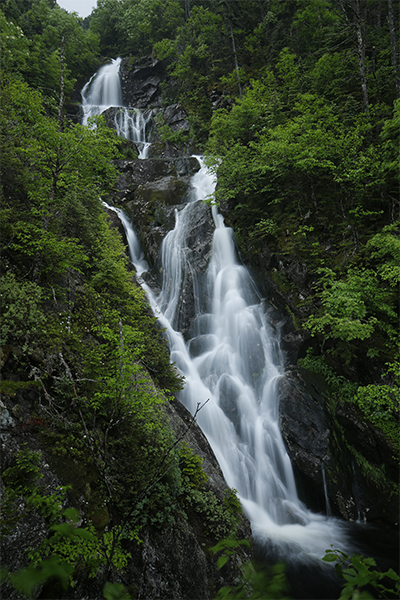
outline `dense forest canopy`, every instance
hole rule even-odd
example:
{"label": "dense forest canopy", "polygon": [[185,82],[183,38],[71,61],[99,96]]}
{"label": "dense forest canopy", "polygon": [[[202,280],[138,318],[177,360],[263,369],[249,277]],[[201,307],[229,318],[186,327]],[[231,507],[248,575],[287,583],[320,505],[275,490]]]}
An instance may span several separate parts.
{"label": "dense forest canopy", "polygon": [[[310,333],[311,341],[302,365],[327,377],[334,403],[350,402],[384,434],[396,453],[398,449],[399,374],[399,286],[400,278],[399,199],[400,90],[399,5],[395,0],[101,0],[85,21],[59,7],[55,0],[3,0],[0,11],[1,87],[0,139],[1,149],[1,355],[4,393],[40,384],[49,403],[42,441],[63,455],[67,444],[81,457],[85,451],[81,435],[87,426],[96,440],[88,470],[95,490],[91,512],[131,526],[130,535],[136,535],[142,523],[126,520],[128,502],[145,501],[140,495],[172,440],[157,409],[164,396],[152,387],[155,381],[167,395],[179,389],[181,381],[170,364],[167,349],[128,268],[122,241],[108,226],[100,199],[108,199],[117,177],[113,161],[119,157],[119,141],[99,117],[95,131],[63,118],[63,93],[67,102],[103,62],[120,55],[136,59],[148,54],[164,63],[168,76],[162,85],[165,104],[180,103],[189,114],[192,138],[218,176],[217,199],[234,229],[241,251],[249,262],[269,258],[272,278],[285,298],[295,326]],[[188,483],[177,467],[161,482],[140,518],[162,526],[172,517],[162,506],[178,502],[184,490],[200,488],[198,466],[188,453],[185,458],[193,477]],[[393,494],[393,482],[386,482],[385,469],[371,471],[364,458],[354,457],[386,494]],[[124,482],[114,468],[103,444],[105,437],[124,465]],[[135,471],[123,458],[130,443],[141,457]],[[110,420],[123,422],[124,440],[109,425]],[[116,482],[112,495],[107,485],[109,476]],[[298,268],[304,272],[302,278],[290,277]],[[107,497],[107,517],[99,509]],[[223,532],[231,530],[228,517]]]}

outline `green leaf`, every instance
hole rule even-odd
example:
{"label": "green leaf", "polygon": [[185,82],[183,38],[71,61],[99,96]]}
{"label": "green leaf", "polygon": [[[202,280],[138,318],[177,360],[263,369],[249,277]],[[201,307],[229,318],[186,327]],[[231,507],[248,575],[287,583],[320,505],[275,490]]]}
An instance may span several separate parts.
{"label": "green leaf", "polygon": [[220,569],[228,562],[229,558],[229,556],[225,554],[221,556],[220,556],[217,561],[217,568]]}
{"label": "green leaf", "polygon": [[103,589],[103,597],[107,600],[131,600],[131,596],[128,593],[124,585],[119,583],[115,583],[107,582]]}
{"label": "green leaf", "polygon": [[335,571],[338,577],[342,579],[343,579],[343,569],[341,564],[337,563],[335,565]]}
{"label": "green leaf", "polygon": [[321,559],[325,562],[334,562],[337,560],[337,556],[334,554],[329,552]]}

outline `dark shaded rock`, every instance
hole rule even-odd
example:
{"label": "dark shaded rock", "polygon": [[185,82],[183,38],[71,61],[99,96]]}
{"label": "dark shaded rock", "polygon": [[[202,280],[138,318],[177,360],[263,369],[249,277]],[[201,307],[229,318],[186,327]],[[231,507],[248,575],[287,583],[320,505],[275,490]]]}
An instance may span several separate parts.
{"label": "dark shaded rock", "polygon": [[294,373],[289,373],[278,381],[278,390],[280,402],[280,416],[281,432],[286,444],[298,485],[298,491],[301,498],[311,509],[318,511],[326,511],[326,505],[324,492],[323,471],[330,459],[329,443],[330,439],[330,425],[322,405],[318,404],[306,390],[304,385]]}
{"label": "dark shaded rock", "polygon": [[125,106],[141,108],[157,107],[161,107],[161,78],[165,76],[163,64],[158,60],[151,56],[147,56],[138,60],[132,64],[130,59],[126,58],[121,61],[120,71],[123,102]]}
{"label": "dark shaded rock", "polygon": [[135,196],[135,204],[137,204],[151,208],[156,203],[165,206],[170,206],[182,204],[184,201],[189,188],[189,178],[179,178],[170,176],[154,181],[150,181],[141,185],[136,189]]}
{"label": "dark shaded rock", "polygon": [[154,182],[163,178],[170,177],[178,179],[185,178],[186,185],[188,186],[188,178],[199,170],[199,165],[197,160],[193,157],[180,157],[176,159],[151,159],[143,160],[139,159],[135,160],[120,160],[116,163],[120,173],[120,177],[117,184],[117,190],[114,200],[115,203],[123,203],[131,201],[135,198],[135,191],[140,186],[150,185]]}
{"label": "dark shaded rock", "polygon": [[[329,405],[329,389],[322,376],[297,369],[278,382],[281,429],[293,467],[300,497],[314,511],[327,511],[327,497],[329,506],[332,513],[347,520],[377,521],[388,524],[398,522],[398,498],[395,493],[390,498],[382,492],[384,488],[390,489],[390,481],[396,482],[398,473],[395,451],[381,432],[363,419],[356,408],[348,404],[338,407],[333,414],[334,404]],[[361,456],[372,465],[379,467],[385,465],[387,482],[373,481],[368,472],[364,473],[356,457]]]}
{"label": "dark shaded rock", "polygon": [[198,289],[206,290],[205,280],[207,268],[211,257],[213,234],[215,227],[212,219],[210,207],[201,201],[188,204],[185,213],[185,218],[187,222],[187,229],[183,248],[185,259],[189,261],[191,266],[190,270],[186,270],[186,274],[181,284],[180,298],[175,320],[173,326],[179,330],[187,340],[190,336],[189,333],[191,324],[197,315],[200,306],[207,306],[209,299],[205,295],[198,299]]}
{"label": "dark shaded rock", "polygon": [[[189,138],[190,126],[188,113],[178,104],[174,104],[161,109],[154,109],[152,113],[152,128],[150,136],[151,145],[148,154],[149,158],[178,158],[185,155],[189,156],[196,153],[195,148]],[[186,144],[169,141],[165,141],[162,132],[162,128],[167,126],[170,133],[181,133],[186,140]]]}
{"label": "dark shaded rock", "polygon": [[[384,470],[386,482],[373,481],[362,470],[353,456],[351,460],[353,475],[353,491],[360,514],[370,522],[377,522],[394,524],[399,522],[399,496],[394,490],[398,480],[398,452],[387,439],[384,434],[371,424],[365,421],[356,406],[344,405],[337,407],[335,416],[339,425],[343,428],[344,435],[349,441],[353,449],[373,466]],[[381,492],[386,488],[385,494]]]}

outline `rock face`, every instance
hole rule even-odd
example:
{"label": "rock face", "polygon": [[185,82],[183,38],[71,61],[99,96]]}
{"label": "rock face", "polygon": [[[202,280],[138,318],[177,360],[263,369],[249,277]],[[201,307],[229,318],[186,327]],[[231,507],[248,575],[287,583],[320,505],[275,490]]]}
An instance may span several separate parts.
{"label": "rock face", "polygon": [[161,81],[165,74],[163,66],[161,62],[151,56],[146,56],[132,64],[129,58],[122,59],[120,71],[123,101],[124,105],[139,108],[150,108],[161,107]]}
{"label": "rock face", "polygon": [[382,494],[379,483],[374,485],[362,471],[357,463],[357,455],[365,457],[370,464],[378,468],[385,464],[386,473],[389,480],[396,480],[397,466],[394,449],[389,446],[382,433],[370,424],[365,423],[355,407],[343,407],[329,409],[329,398],[326,384],[321,376],[307,372],[299,368],[289,373],[279,383],[281,424],[282,434],[285,440],[297,480],[299,494],[309,507],[317,511],[325,511],[351,521],[359,520],[389,525],[397,522],[398,504],[395,493],[391,499]]}

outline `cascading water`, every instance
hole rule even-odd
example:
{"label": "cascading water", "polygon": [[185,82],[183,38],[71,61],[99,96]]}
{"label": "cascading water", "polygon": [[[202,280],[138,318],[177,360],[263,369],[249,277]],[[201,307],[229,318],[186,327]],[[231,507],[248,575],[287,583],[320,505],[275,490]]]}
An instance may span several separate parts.
{"label": "cascading water", "polygon": [[[161,292],[157,298],[146,283],[140,278],[154,312],[167,332],[172,360],[184,376],[186,384],[179,398],[192,413],[208,399],[207,405],[198,413],[198,422],[212,446],[228,484],[236,489],[246,513],[250,519],[255,537],[273,544],[277,554],[321,557],[328,546],[343,547],[344,534],[338,521],[311,513],[299,500],[291,465],[280,431],[276,383],[284,374],[278,334],[267,321],[265,307],[248,272],[237,260],[232,230],[226,226],[216,207],[211,208],[215,227],[211,260],[207,272],[206,289],[201,289],[190,262],[187,238],[188,226],[199,202],[214,194],[215,180],[199,159],[202,167],[192,179],[190,198],[184,209],[176,213],[175,227],[164,239],[162,247],[162,264],[163,280]],[[111,106],[123,108],[119,71],[121,58],[100,69],[82,90],[84,123],[92,116],[100,114]],[[140,111],[116,110],[115,125],[119,134],[137,143],[145,140],[146,121]],[[191,325],[191,339],[186,343],[178,329],[183,284],[190,277],[194,285],[196,317]],[[149,269],[136,236],[122,210],[112,209],[117,212],[126,230],[132,260],[138,276]]]}
{"label": "cascading water", "polygon": [[[199,404],[209,401],[196,418],[212,447],[229,485],[237,490],[244,509],[251,522],[255,538],[262,543],[266,541],[274,546],[275,556],[320,558],[331,544],[342,549],[346,540],[340,521],[311,513],[298,498],[292,469],[279,428],[279,414],[276,381],[284,375],[278,334],[267,322],[265,309],[247,269],[237,262],[232,229],[226,227],[216,207],[212,207],[215,228],[211,260],[207,271],[207,290],[201,290],[199,282],[194,281],[194,289],[198,291],[196,317],[191,325],[192,337],[187,344],[176,327],[179,322],[179,307],[182,300],[182,286],[189,274],[195,279],[189,258],[190,251],[186,239],[189,224],[198,203],[213,193],[215,183],[204,165],[192,179],[191,197],[184,209],[176,213],[175,228],[165,237],[162,247],[163,286],[158,297],[142,282],[153,310],[167,333],[172,359],[185,378],[185,387],[179,398],[193,415]],[[138,273],[144,270],[142,252],[132,228],[118,210],[126,231],[133,263]]]}
{"label": "cascading water", "polygon": [[[229,485],[237,490],[245,511],[251,522],[255,539],[276,557],[281,557],[293,565],[295,575],[310,573],[304,565],[312,563],[312,579],[322,562],[310,560],[321,558],[330,546],[349,551],[349,529],[343,521],[310,512],[298,498],[291,465],[279,429],[279,410],[276,383],[284,374],[278,331],[269,324],[265,306],[248,272],[237,260],[232,230],[226,227],[216,207],[211,207],[215,228],[212,251],[205,284],[197,280],[190,259],[188,226],[202,199],[213,196],[215,181],[202,164],[201,168],[191,181],[191,194],[185,207],[176,214],[175,228],[164,238],[162,249],[163,291],[156,297],[141,275],[149,269],[140,244],[131,224],[121,210],[111,207],[119,216],[126,232],[132,261],[139,281],[146,292],[151,306],[168,336],[172,359],[185,377],[186,385],[179,398],[192,413],[207,400],[197,419],[217,457]],[[116,111],[115,125],[119,135],[143,145],[139,158],[147,157],[146,127],[147,121],[139,110],[123,108],[119,72],[120,58],[101,69],[82,89],[84,125],[91,116],[100,114],[112,105],[124,110]],[[191,338],[186,343],[179,330],[184,284],[189,279],[193,282],[196,316],[191,325]],[[324,590],[320,595],[313,590],[313,598],[327,597]]]}
{"label": "cascading water", "polygon": [[118,135],[133,142],[137,146],[139,153],[139,158],[146,159],[148,155],[148,151],[150,144],[147,139],[146,131],[151,118],[151,112],[145,117],[142,111],[137,108],[130,108],[123,106],[120,73],[121,58],[113,59],[110,64],[105,65],[89,80],[81,91],[82,101],[82,109],[83,113],[82,124],[87,126],[89,118],[100,115],[111,107],[118,108],[115,112],[114,121],[114,125]]}
{"label": "cascading water", "polygon": [[172,359],[185,377],[186,385],[179,398],[193,414],[199,402],[210,400],[198,416],[198,422],[211,444],[229,485],[237,490],[243,506],[252,524],[253,532],[258,539],[269,539],[285,554],[322,556],[328,546],[343,547],[343,532],[338,521],[311,513],[298,499],[292,468],[280,432],[276,381],[283,376],[282,359],[278,335],[267,322],[265,310],[248,271],[237,261],[232,230],[226,227],[216,207],[212,207],[215,228],[211,261],[208,268],[206,293],[200,290],[198,303],[204,296],[210,300],[204,311],[198,313],[192,325],[192,337],[187,344],[171,324],[176,322],[182,283],[187,276],[185,269],[191,270],[185,236],[195,205],[212,193],[214,184],[212,176],[203,165],[194,178],[191,201],[177,215],[175,227],[164,239],[162,250],[163,288],[154,306],[162,320],[168,335]]}

